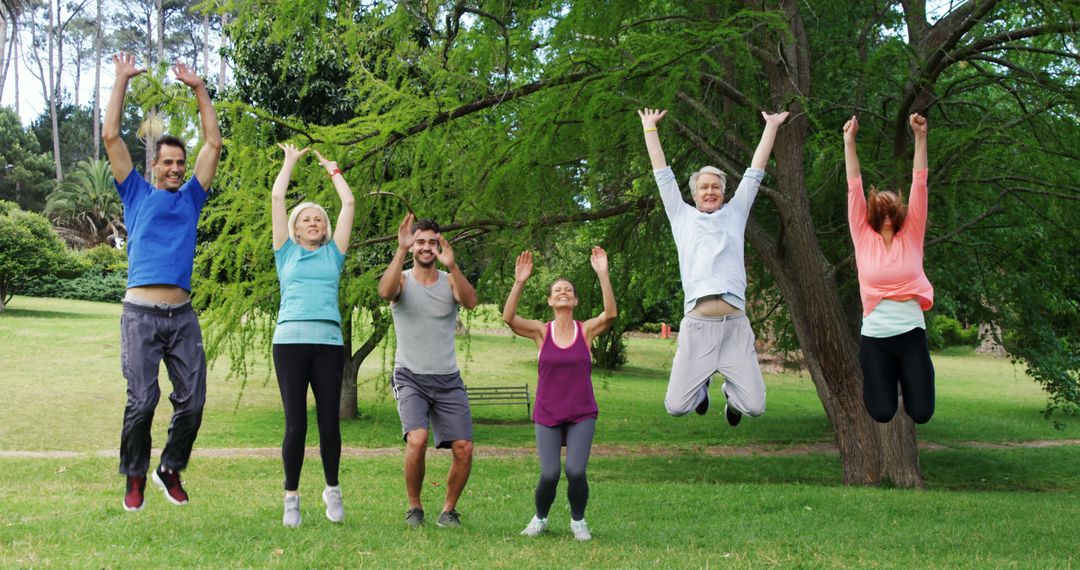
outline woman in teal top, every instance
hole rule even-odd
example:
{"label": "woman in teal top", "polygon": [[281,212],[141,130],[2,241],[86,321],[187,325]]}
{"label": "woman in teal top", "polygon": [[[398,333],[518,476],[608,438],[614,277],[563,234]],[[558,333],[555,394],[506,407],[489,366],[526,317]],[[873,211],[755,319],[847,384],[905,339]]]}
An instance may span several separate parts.
{"label": "woman in teal top", "polygon": [[349,244],[354,214],[354,197],[337,164],[314,151],[320,163],[327,171],[341,200],[336,232],[332,231],[326,211],[315,203],[305,202],[295,207],[290,215],[286,215],[286,193],[294,166],[309,149],[299,150],[291,145],[278,145],[284,150],[285,160],[271,192],[272,207],[273,245],[281,292],[280,308],[273,338],[273,358],[285,414],[285,432],[282,448],[285,475],[284,526],[295,527],[301,523],[298,487],[303,461],[307,424],[307,390],[310,385],[315,398],[321,455],[326,483],[322,496],[328,518],[334,522],[342,522],[344,514],[338,477],[341,449],[339,410],[344,354],[338,298],[339,278]]}

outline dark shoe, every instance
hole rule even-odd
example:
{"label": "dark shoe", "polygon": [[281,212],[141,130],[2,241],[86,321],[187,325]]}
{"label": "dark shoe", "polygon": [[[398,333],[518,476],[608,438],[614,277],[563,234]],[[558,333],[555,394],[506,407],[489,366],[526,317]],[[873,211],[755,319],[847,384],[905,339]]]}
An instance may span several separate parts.
{"label": "dark shoe", "polygon": [[134,512],[142,510],[144,503],[144,494],[146,482],[146,477],[127,476],[126,491],[123,503],[124,509],[130,512]]}
{"label": "dark shoe", "polygon": [[725,407],[725,413],[726,419],[730,426],[734,427],[738,425],[742,418],[742,413],[730,406],[726,404]]}
{"label": "dark shoe", "polygon": [[153,474],[153,480],[165,493],[166,498],[175,505],[186,505],[189,501],[188,495],[182,486],[179,472],[171,471],[166,471],[162,466],[159,467]]}
{"label": "dark shoe", "polygon": [[411,508],[406,513],[405,522],[411,527],[416,528],[422,525],[424,521],[424,510],[417,508]]}
{"label": "dark shoe", "polygon": [[461,527],[460,514],[454,509],[448,511],[443,511],[440,515],[437,521],[437,525],[444,528],[455,527]]}
{"label": "dark shoe", "polygon": [[695,413],[699,415],[705,415],[710,407],[710,398],[708,392],[708,387],[711,382],[707,380],[705,385],[706,387],[705,398],[697,405],[695,409]]}

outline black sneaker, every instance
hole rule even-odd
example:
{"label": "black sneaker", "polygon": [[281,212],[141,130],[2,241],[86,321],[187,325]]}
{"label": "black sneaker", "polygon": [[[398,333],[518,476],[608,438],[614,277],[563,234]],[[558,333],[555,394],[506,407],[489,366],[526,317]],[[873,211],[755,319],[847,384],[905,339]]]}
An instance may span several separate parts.
{"label": "black sneaker", "polygon": [[164,492],[167,499],[174,505],[186,505],[189,501],[188,495],[182,486],[179,472],[166,470],[160,466],[153,474],[153,480]]}
{"label": "black sneaker", "polygon": [[730,426],[734,427],[738,425],[742,418],[742,413],[730,406],[726,404],[725,407],[725,413],[726,419]]}
{"label": "black sneaker", "polygon": [[710,381],[708,379],[705,384],[706,388],[705,397],[695,408],[695,413],[699,415],[705,415],[710,407],[710,398],[708,392],[708,386],[710,385]]}
{"label": "black sneaker", "polygon": [[144,494],[146,482],[146,477],[128,476],[126,479],[126,492],[123,503],[124,509],[130,512],[134,512],[142,510],[144,503]]}
{"label": "black sneaker", "polygon": [[422,525],[424,521],[424,511],[419,508],[411,508],[406,513],[405,520],[408,526],[416,528]]}
{"label": "black sneaker", "polygon": [[455,527],[461,527],[460,514],[454,508],[449,511],[443,511],[440,515],[437,521],[437,525],[444,528]]}

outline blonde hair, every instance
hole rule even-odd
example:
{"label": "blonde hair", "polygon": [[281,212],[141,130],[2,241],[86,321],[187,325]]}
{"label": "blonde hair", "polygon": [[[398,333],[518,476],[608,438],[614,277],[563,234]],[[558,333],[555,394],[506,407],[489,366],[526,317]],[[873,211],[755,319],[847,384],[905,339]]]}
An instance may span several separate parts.
{"label": "blonde hair", "polygon": [[696,183],[700,175],[705,174],[711,174],[716,176],[720,179],[721,185],[721,192],[726,194],[726,173],[713,166],[705,166],[690,176],[689,181],[690,190],[692,194],[696,191]]}
{"label": "blonde hair", "polygon": [[288,232],[290,239],[294,242],[299,243],[295,235],[295,224],[297,219],[302,211],[309,208],[316,208],[322,215],[326,222],[326,231],[320,244],[325,244],[330,241],[332,234],[332,229],[329,217],[325,209],[321,206],[313,202],[305,202],[295,206],[289,216],[288,225]]}

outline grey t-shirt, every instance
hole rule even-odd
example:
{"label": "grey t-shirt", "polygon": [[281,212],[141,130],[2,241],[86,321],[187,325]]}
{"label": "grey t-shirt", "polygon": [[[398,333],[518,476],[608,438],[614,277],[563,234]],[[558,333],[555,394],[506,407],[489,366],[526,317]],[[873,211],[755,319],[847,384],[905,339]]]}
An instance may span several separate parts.
{"label": "grey t-shirt", "polygon": [[411,269],[404,272],[404,285],[396,301],[390,303],[397,339],[395,357],[395,367],[404,367],[417,374],[452,374],[458,372],[455,349],[455,334],[458,305],[454,298],[446,272],[437,271],[438,277],[435,283],[426,287],[414,278]]}

